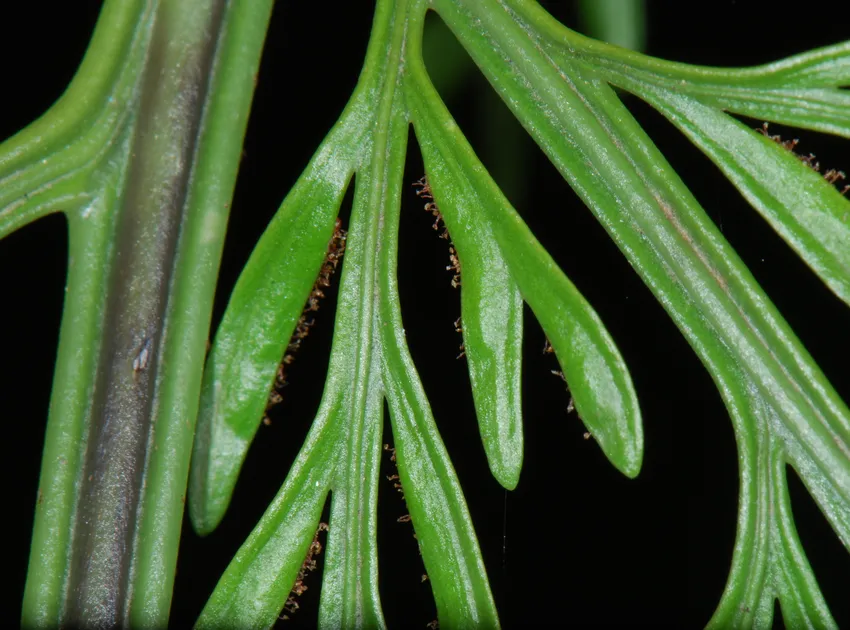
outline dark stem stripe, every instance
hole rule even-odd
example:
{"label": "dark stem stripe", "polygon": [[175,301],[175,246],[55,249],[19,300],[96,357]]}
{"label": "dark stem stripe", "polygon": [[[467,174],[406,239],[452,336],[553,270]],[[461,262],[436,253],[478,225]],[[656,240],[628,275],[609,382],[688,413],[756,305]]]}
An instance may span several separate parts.
{"label": "dark stem stripe", "polygon": [[[163,340],[163,328],[177,255],[188,187],[225,1],[208,0],[194,3],[191,10],[166,1],[159,5],[139,90],[140,97],[127,170],[125,196],[120,201],[119,217],[106,297],[103,338],[94,395],[89,416],[89,432],[73,537],[73,553],[68,584],[65,619],[73,626],[108,627],[126,624],[131,587],[132,563],[139,511],[144,489],[143,478],[155,424],[152,412],[161,365],[158,360]],[[188,32],[184,20],[194,24],[191,41],[176,39],[175,33]]]}

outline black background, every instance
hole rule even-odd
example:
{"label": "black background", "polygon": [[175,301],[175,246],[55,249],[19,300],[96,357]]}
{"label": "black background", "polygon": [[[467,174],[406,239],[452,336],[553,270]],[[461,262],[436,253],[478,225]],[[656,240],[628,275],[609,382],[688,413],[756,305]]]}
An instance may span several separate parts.
{"label": "black background", "polygon": [[[611,468],[574,414],[565,413],[569,397],[552,371],[555,359],[541,354],[543,334],[527,309],[524,371],[525,463],[518,489],[507,494],[490,476],[476,427],[465,362],[455,360],[459,338],[451,325],[459,314],[459,293],[449,286],[447,245],[429,228],[431,221],[410,187],[403,194],[398,275],[407,337],[435,416],[464,488],[504,626],[704,627],[724,588],[734,540],[738,481],[734,438],[727,414],[708,375],[667,316],[595,220],[509,114],[476,70],[452,87],[444,83],[444,97],[463,130],[532,229],[601,316],[631,368],[644,416],[646,451],[641,476],[631,482]],[[267,222],[344,105],[356,81],[368,37],[374,3],[282,2],[276,4],[260,75],[223,260],[213,325],[218,322],[238,273]],[[0,401],[5,423],[2,464],[5,587],[2,614],[15,624],[22,597],[39,466],[62,303],[67,251],[64,219],[57,215],[31,225],[0,242]],[[749,207],[714,167],[664,120],[634,98],[625,101],[737,250],[844,399],[850,401],[850,378],[843,353],[850,315]],[[333,296],[292,368],[286,398],[252,446],[231,508],[219,530],[203,541],[185,527],[171,617],[175,628],[191,625],[227,563],[280,486],[319,402],[332,332]],[[753,65],[850,37],[850,16],[836,5],[808,3],[780,12],[771,1],[658,2],[649,1],[648,53],[665,58],[710,65]],[[12,135],[52,104],[72,77],[92,31],[100,3],[29,3],[0,13],[0,140]],[[381,593],[388,624],[395,627],[422,627],[436,615],[409,525],[396,523],[405,506],[387,481],[382,487],[379,524]],[[789,471],[793,507],[800,537],[839,627],[850,627],[850,558],[796,477]],[[850,171],[846,141],[801,131],[785,131],[826,166]],[[315,574],[291,624],[314,626],[320,579]],[[581,29],[573,1],[544,3],[564,23]],[[440,56],[457,44],[437,38],[427,52],[435,77],[441,76]],[[412,135],[406,177],[411,183],[424,173]]]}

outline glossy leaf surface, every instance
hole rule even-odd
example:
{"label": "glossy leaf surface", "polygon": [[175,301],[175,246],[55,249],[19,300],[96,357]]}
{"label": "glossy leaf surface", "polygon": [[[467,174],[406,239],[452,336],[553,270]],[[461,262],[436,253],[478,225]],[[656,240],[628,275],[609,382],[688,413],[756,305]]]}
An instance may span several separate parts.
{"label": "glossy leaf surface", "polygon": [[[198,622],[202,627],[269,626],[276,622],[304,565],[329,496],[331,514],[319,617],[320,627],[384,627],[377,570],[377,502],[385,400],[388,404],[399,475],[444,628],[498,627],[498,617],[466,501],[406,344],[396,281],[399,210],[409,123],[422,147],[429,185],[461,260],[462,329],[482,441],[492,473],[506,489],[518,485],[522,463],[521,366],[523,301],[527,301],[553,346],[582,419],[610,461],[629,478],[638,475],[643,457],[643,432],[635,388],[615,343],[592,308],[540,244],[482,165],[431,85],[421,60],[422,21],[428,8],[438,12],[510,109],[597,218],[683,333],[713,378],[731,415],[739,450],[740,498],[737,539],[729,580],[710,627],[770,628],[776,598],[790,627],[835,627],[795,530],[786,483],[786,466],[793,466],[846,548],[850,548],[850,412],[725,239],[612,89],[626,89],[653,105],[701,149],[835,294],[850,303],[850,208],[837,171],[816,172],[794,146],[744,125],[727,112],[850,138],[850,42],[751,69],[706,68],[659,60],[583,37],[557,23],[533,0],[379,0],[362,75],[347,108],[281,206],[237,284],[207,362],[193,462],[190,510],[195,529],[206,535],[220,522],[262,415],[282,356],[320,267],[346,187],[356,174],[355,197],[325,392],[312,427],[276,498],[222,577]],[[72,258],[44,463],[24,618],[25,624],[165,625],[213,285],[269,3],[163,2],[108,2],[81,73],[52,113],[0,147],[0,237],[49,212],[64,211],[69,219]],[[129,585],[115,597],[107,575],[114,567]],[[127,497],[133,509],[116,520],[104,519]],[[184,90],[181,71],[191,74],[198,90]],[[111,553],[125,542],[128,555]]]}
{"label": "glossy leaf surface", "polygon": [[[426,163],[436,195],[446,216],[466,212],[479,214],[477,218],[488,230],[492,230],[524,298],[530,304],[552,344],[571,389],[578,412],[613,464],[628,476],[635,477],[640,469],[643,444],[640,414],[636,396],[626,367],[612,340],[591,308],[539,244],[484,170],[433,91],[428,85],[420,84],[411,90],[412,111]],[[419,96],[416,89],[424,91],[427,97]]]}

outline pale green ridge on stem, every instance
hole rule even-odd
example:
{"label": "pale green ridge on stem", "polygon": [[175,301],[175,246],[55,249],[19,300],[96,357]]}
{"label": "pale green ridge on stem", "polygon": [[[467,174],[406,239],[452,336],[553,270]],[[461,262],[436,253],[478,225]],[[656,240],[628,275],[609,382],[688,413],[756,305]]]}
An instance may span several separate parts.
{"label": "pale green ridge on stem", "polygon": [[67,92],[42,118],[0,147],[0,237],[50,211],[68,213],[70,246],[68,284],[22,618],[25,627],[116,625],[163,626],[168,622],[202,362],[225,224],[271,3],[261,0],[234,6],[213,2],[118,2],[106,2],[84,62]]}
{"label": "pale green ridge on stem", "polygon": [[[124,113],[137,95],[136,81],[149,35],[153,7],[140,3],[112,3],[105,7],[94,33],[92,45],[69,89],[43,117],[0,146],[0,213],[4,235],[50,211],[63,209],[68,212],[69,258],[66,297],[46,435],[21,623],[27,627],[54,627],[66,618],[70,567],[76,542],[75,529],[92,394],[98,365],[109,264],[108,259],[117,217],[114,209],[121,201],[132,131],[132,117]],[[74,200],[58,198],[39,203],[58,187],[75,186]]]}
{"label": "pale green ridge on stem", "polygon": [[344,362],[332,358],[328,374],[337,372],[347,380],[340,444],[341,455],[335,468],[327,555],[325,560],[318,626],[325,628],[350,627],[384,627],[377,584],[377,527],[376,516],[383,416],[383,387],[376,367],[380,365],[380,350],[374,324],[374,311],[377,251],[380,247],[378,227],[383,221],[386,183],[383,177],[387,165],[385,157],[391,141],[386,130],[387,112],[379,111],[371,143],[372,151],[362,170],[358,173],[340,296],[335,343],[345,343],[347,357]]}
{"label": "pale green ridge on stem", "polygon": [[68,214],[69,255],[65,305],[62,322],[35,512],[35,521],[22,612],[22,627],[54,627],[63,614],[67,589],[68,568],[74,543],[73,529],[78,499],[76,489],[80,481],[81,461],[84,451],[88,411],[101,341],[100,332],[107,271],[102,252],[108,251],[116,217],[110,210],[116,202],[122,185],[121,176],[126,163],[124,146],[114,150],[121,159],[99,173],[103,181],[83,213]]}
{"label": "pale green ridge on stem", "polygon": [[[340,290],[347,304],[340,302],[340,313],[350,313],[352,329],[335,330],[335,337],[344,333],[354,346],[351,367],[347,372],[350,379],[342,457],[336,470],[326,563],[319,614],[319,626],[323,628],[385,628],[378,589],[377,536],[377,505],[380,464],[384,388],[380,371],[382,353],[377,315],[378,285],[382,271],[377,262],[385,245],[382,230],[392,206],[398,204],[407,141],[406,118],[400,95],[399,79],[404,51],[404,36],[408,5],[405,0],[379,2],[375,16],[375,36],[384,38],[381,80],[376,89],[370,151],[358,172],[349,235],[350,250],[344,262],[343,283]],[[338,368],[332,363],[329,371]]]}
{"label": "pale green ridge on stem", "polygon": [[[117,221],[104,305],[103,334],[90,409],[90,420],[81,479],[68,584],[67,619],[71,625],[115,625],[143,619],[149,624],[164,621],[162,611],[169,607],[180,525],[181,499],[185,489],[185,473],[162,469],[161,462],[187,471],[188,459],[184,453],[191,440],[194,409],[184,417],[174,405],[164,407],[177,426],[159,417],[168,370],[176,369],[180,380],[188,377],[166,360],[172,330],[169,319],[178,280],[174,277],[180,230],[187,218],[185,202],[215,47],[212,35],[220,29],[221,7],[211,2],[193,5],[163,2],[157,6],[144,68],[140,72],[136,122]],[[149,498],[167,509],[147,515]],[[157,441],[172,433],[161,456],[157,451]],[[146,557],[143,549],[152,546],[159,552],[157,558]],[[157,469],[163,477],[155,481],[149,474]],[[182,361],[190,349],[184,347],[179,354]],[[175,474],[181,479],[174,485],[169,478]],[[179,397],[186,396],[186,388],[179,387]],[[168,455],[177,447],[178,458]]]}

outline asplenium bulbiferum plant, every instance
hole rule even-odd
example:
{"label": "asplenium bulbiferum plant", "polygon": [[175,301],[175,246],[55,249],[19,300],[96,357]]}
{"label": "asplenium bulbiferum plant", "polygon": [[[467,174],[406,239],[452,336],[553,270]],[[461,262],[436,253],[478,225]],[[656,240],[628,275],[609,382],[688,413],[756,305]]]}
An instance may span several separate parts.
{"label": "asplenium bulbiferum plant", "polygon": [[[463,343],[484,447],[493,474],[507,489],[516,486],[523,457],[519,386],[524,302],[542,326],[564,373],[577,411],[594,442],[625,476],[637,476],[643,459],[642,421],[632,381],[618,348],[595,312],[534,237],[487,173],[432,87],[421,57],[423,17],[430,7],[443,19],[520,122],[594,214],[673,319],[713,377],[734,423],[741,476],[738,536],[728,585],[711,623],[717,627],[770,626],[777,597],[789,627],[834,625],[795,533],[785,482],[786,464],[793,466],[845,546],[850,542],[848,410],[723,237],[610,86],[632,93],[660,112],[702,150],[840,299],[848,300],[848,205],[838,171],[816,170],[808,156],[723,112],[845,136],[850,124],[850,44],[838,45],[751,70],[711,69],[660,61],[586,39],[555,22],[531,1],[378,1],[366,62],[350,102],[273,219],[238,281],[203,368],[212,294],[248,107],[271,3],[107,3],[85,62],[68,92],[51,111],[0,148],[0,235],[48,213],[65,212],[70,238],[69,278],[24,608],[24,623],[162,625],[167,620],[192,437],[196,435],[188,500],[194,528],[208,534],[222,519],[248,446],[263,418],[280,363],[319,273],[345,192],[354,178],[354,193],[325,393],[310,432],[275,500],[225,572],[198,621],[203,626],[272,625],[282,610],[314,539],[327,497],[331,498],[318,621],[329,627],[380,626],[375,513],[383,442],[393,442],[399,478],[443,626],[494,626],[498,620],[471,518],[407,348],[396,286],[397,227],[409,126],[421,148],[428,184],[460,260]],[[384,401],[389,408],[392,436],[382,435]]]}

